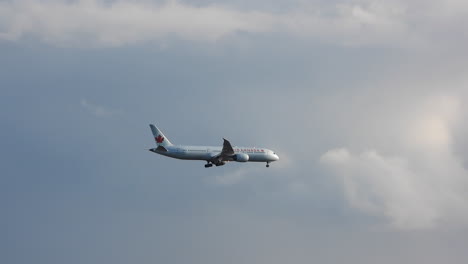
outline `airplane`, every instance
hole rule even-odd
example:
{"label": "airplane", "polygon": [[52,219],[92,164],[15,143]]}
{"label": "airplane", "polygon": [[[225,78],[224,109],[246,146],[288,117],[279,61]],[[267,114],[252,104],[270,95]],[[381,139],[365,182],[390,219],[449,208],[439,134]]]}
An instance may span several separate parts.
{"label": "airplane", "polygon": [[151,152],[177,159],[186,160],[202,160],[206,161],[205,168],[208,168],[214,166],[221,166],[231,161],[242,162],[266,162],[266,167],[270,167],[269,163],[279,160],[278,155],[273,151],[265,148],[245,147],[232,147],[230,142],[223,138],[223,147],[199,146],[173,145],[169,140],[157,127],[150,123],[151,130],[157,146],[158,147],[149,149]]}

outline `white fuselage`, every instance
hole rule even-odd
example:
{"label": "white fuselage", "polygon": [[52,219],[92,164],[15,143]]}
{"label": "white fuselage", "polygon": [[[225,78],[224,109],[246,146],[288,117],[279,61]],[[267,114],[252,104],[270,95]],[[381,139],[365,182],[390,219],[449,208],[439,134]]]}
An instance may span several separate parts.
{"label": "white fuselage", "polygon": [[[182,145],[176,146],[174,145],[165,147],[166,151],[162,149],[151,149],[152,152],[160,154],[166,156],[179,159],[188,160],[203,160],[207,161],[217,155],[222,151],[222,147],[210,146],[188,146]],[[237,154],[244,154],[248,155],[248,162],[271,162],[276,161],[280,158],[271,150],[263,148],[247,147],[233,147],[234,153]]]}
{"label": "white fuselage", "polygon": [[263,148],[249,147],[233,147],[227,139],[223,138],[223,143],[222,147],[214,146],[198,146],[176,145],[172,144],[156,125],[150,124],[150,128],[152,132],[157,148],[148,149],[152,152],[169,157],[185,160],[206,160],[205,169],[214,166],[221,166],[231,161],[242,162],[266,162],[266,167],[270,167],[269,163],[279,160],[278,155],[271,150]]}

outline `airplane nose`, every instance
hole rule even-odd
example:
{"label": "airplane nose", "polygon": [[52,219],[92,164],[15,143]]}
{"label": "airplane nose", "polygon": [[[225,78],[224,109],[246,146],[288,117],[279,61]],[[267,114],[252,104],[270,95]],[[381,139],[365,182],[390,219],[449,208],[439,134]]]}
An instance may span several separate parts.
{"label": "airplane nose", "polygon": [[272,161],[278,161],[279,159],[278,155],[274,153],[272,153],[269,155],[269,159]]}

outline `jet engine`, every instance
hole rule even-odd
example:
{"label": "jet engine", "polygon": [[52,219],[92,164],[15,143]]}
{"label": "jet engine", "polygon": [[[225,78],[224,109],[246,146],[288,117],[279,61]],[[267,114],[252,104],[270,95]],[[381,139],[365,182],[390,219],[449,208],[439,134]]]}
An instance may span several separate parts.
{"label": "jet engine", "polygon": [[237,154],[233,156],[233,160],[239,162],[247,162],[249,159],[249,155],[248,155],[244,153],[241,153]]}

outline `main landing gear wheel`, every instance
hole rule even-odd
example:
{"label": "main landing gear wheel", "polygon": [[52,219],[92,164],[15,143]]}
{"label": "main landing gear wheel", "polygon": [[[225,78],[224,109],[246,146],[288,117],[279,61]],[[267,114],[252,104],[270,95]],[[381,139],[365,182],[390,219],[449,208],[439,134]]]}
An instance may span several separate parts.
{"label": "main landing gear wheel", "polygon": [[214,165],[210,163],[208,163],[204,165],[206,169],[207,168],[211,167]]}

